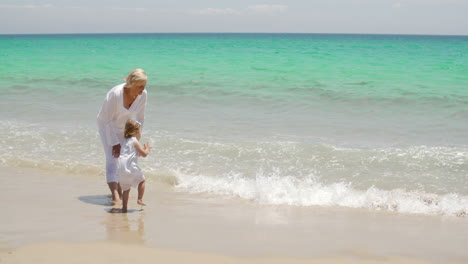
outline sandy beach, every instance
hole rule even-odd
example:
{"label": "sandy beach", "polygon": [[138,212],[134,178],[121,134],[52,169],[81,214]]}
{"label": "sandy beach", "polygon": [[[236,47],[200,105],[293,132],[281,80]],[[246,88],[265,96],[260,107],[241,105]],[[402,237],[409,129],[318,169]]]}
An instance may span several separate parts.
{"label": "sandy beach", "polygon": [[156,261],[167,263],[248,263],[290,263],[294,264],[311,263],[338,264],[336,263],[355,264],[359,263],[368,264],[391,263],[410,264],[422,264],[430,262],[413,259],[394,257],[382,257],[370,255],[363,253],[356,253],[353,257],[315,258],[303,258],[281,257],[236,257],[204,253],[198,253],[170,250],[165,250],[141,246],[105,243],[68,244],[66,243],[49,243],[25,247],[13,252],[0,255],[2,263],[113,263],[153,263]]}
{"label": "sandy beach", "polygon": [[149,206],[143,208],[137,205],[135,197],[136,191],[132,189],[128,214],[118,213],[118,207],[109,203],[108,191],[103,178],[95,175],[78,175],[42,169],[2,167],[0,175],[3,183],[0,187],[2,215],[0,229],[0,263],[61,263],[66,259],[68,263],[146,263],[157,260],[173,263],[221,263],[431,263],[468,263],[468,254],[466,247],[468,240],[468,220],[464,217],[411,215],[355,209],[258,205],[245,200],[223,198],[206,194],[192,195],[174,191],[172,187],[149,179],[145,199]]}

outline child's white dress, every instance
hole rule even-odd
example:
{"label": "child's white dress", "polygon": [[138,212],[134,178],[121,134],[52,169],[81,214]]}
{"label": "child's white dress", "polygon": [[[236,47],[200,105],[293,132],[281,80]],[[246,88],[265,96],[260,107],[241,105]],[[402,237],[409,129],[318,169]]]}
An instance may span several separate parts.
{"label": "child's white dress", "polygon": [[125,139],[124,145],[122,147],[120,156],[118,160],[117,169],[117,173],[119,181],[121,187],[124,191],[128,190],[132,187],[136,187],[139,183],[145,180],[145,178],[140,168],[137,163],[138,159],[138,154],[136,149],[133,143],[138,140],[134,137]]}

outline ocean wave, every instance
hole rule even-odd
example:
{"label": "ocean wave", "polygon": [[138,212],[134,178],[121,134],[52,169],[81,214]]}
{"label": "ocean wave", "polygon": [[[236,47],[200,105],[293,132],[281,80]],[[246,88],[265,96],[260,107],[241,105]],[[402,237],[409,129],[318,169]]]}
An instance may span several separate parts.
{"label": "ocean wave", "polygon": [[303,206],[335,206],[415,214],[444,215],[463,217],[468,216],[468,196],[461,196],[455,193],[451,193],[440,195],[435,194],[401,189],[383,190],[375,187],[371,187],[365,190],[360,190],[353,188],[351,183],[340,182],[326,185],[317,181],[314,177],[299,180],[293,177],[285,177],[258,175],[253,179],[245,178],[235,174],[216,178],[199,175],[188,175],[176,170],[178,182],[176,190],[192,193],[208,193],[218,195],[236,197],[251,200],[260,204]]}
{"label": "ocean wave", "polygon": [[[468,184],[466,176],[468,169],[468,148],[460,146],[416,146],[372,148],[343,147],[312,141],[299,137],[290,142],[284,137],[266,137],[262,140],[228,140],[222,137],[200,137],[192,138],[182,137],[169,132],[155,131],[148,124],[144,141],[149,140],[153,142],[153,154],[139,162],[142,168],[147,171],[182,169],[190,171],[193,175],[204,175],[212,177],[225,177],[231,173],[237,174],[245,178],[252,178],[260,172],[266,175],[290,176],[299,179],[307,179],[311,174],[322,183],[327,185],[339,182],[352,182],[354,187],[363,190],[374,186],[380,189],[397,189],[401,188],[439,194],[455,192],[464,195],[468,195]],[[8,157],[6,163],[11,165],[18,161],[18,166],[44,166],[36,161],[55,166],[69,166],[71,171],[79,169],[77,164],[88,164],[97,168],[104,167],[104,155],[97,131],[93,128],[85,127],[78,127],[51,129],[45,125],[9,122],[0,122],[8,133],[0,138],[0,157]]]}
{"label": "ocean wave", "polygon": [[[468,216],[468,197],[455,193],[438,194],[400,188],[386,190],[372,186],[366,189],[356,188],[352,182],[341,181],[332,183],[324,183],[321,178],[311,174],[306,177],[282,176],[278,170],[274,173],[266,172],[261,169],[252,177],[246,177],[240,173],[231,171],[221,175],[204,175],[186,168],[159,168],[145,167],[144,172],[149,182],[158,182],[174,187],[176,191],[186,192],[194,194],[204,193],[228,197],[236,197],[249,200],[259,204],[299,206],[338,206],[342,207],[415,214],[441,215],[464,217]],[[104,167],[86,163],[69,160],[65,161],[21,158],[17,156],[3,155],[0,159],[0,166],[27,168],[32,168],[44,170],[91,177],[104,177]]]}
{"label": "ocean wave", "polygon": [[260,171],[266,175],[273,175],[290,176],[305,180],[311,174],[325,184],[329,184],[337,182],[351,182],[360,189],[366,189],[372,186],[384,189],[391,189],[404,188],[439,194],[453,192],[468,194],[466,175],[468,168],[468,152],[467,148],[414,146],[402,148],[371,148],[367,149],[338,147],[333,145],[298,142],[240,142],[218,143],[193,140],[170,139],[165,138],[164,143],[159,139],[158,153],[154,166],[172,168],[187,168],[196,174],[217,177],[227,177],[231,172],[246,178],[252,178]]}
{"label": "ocean wave", "polygon": [[[153,153],[139,162],[149,181],[157,181],[191,193],[206,193],[247,199],[264,204],[279,204],[299,206],[339,206],[411,213],[464,216],[467,212],[468,202],[468,184],[466,176],[468,169],[468,148],[461,146],[408,146],[376,148],[354,148],[314,142],[299,137],[290,142],[281,137],[272,137],[261,140],[232,141],[222,137],[192,138],[182,137],[169,132],[149,130],[146,135],[153,143]],[[55,130],[40,124],[12,122],[0,122],[8,133],[0,138],[0,166],[31,168],[74,174],[104,177],[104,157],[97,133],[93,128],[84,127]]]}

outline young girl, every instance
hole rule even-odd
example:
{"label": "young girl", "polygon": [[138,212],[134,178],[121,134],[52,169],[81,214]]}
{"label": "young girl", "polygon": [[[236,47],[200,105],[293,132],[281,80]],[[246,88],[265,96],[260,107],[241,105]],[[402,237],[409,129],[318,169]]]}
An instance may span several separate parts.
{"label": "young girl", "polygon": [[147,205],[142,201],[145,189],[145,178],[140,168],[137,163],[138,156],[146,157],[151,152],[151,146],[149,143],[142,145],[137,141],[141,138],[140,123],[133,120],[128,120],[125,125],[125,130],[124,134],[125,142],[119,157],[117,167],[117,173],[121,187],[123,191],[123,203],[122,212],[127,213],[127,205],[129,197],[130,188],[138,186],[138,198],[137,203],[141,205]]}

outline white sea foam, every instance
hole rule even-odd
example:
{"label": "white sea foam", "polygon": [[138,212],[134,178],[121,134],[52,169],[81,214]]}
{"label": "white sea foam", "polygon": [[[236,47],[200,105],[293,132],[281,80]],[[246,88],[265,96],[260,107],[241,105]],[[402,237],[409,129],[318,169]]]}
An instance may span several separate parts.
{"label": "white sea foam", "polygon": [[[468,207],[467,194],[468,149],[462,146],[451,147],[447,146],[418,146],[377,148],[352,148],[298,140],[283,141],[276,139],[236,141],[209,138],[199,139],[179,137],[169,133],[153,133],[148,136],[154,142],[152,155],[140,160],[140,165],[150,180],[156,180],[175,186],[177,190],[193,193],[207,193],[248,199],[263,204],[279,204],[301,206],[339,206],[411,213],[450,215],[465,215]],[[93,128],[69,129],[53,129],[37,124],[10,122],[0,122],[9,131],[0,138],[0,166],[35,168],[87,175],[104,175],[104,157],[97,133]]]}
{"label": "white sea foam", "polygon": [[465,217],[468,213],[468,197],[452,193],[442,195],[413,191],[407,191],[403,189],[383,190],[372,186],[366,190],[360,190],[353,188],[351,183],[340,182],[326,185],[319,182],[312,176],[302,180],[292,177],[266,176],[259,173],[255,178],[249,179],[236,174],[231,174],[216,178],[199,175],[188,175],[175,170],[177,181],[176,190],[193,193],[205,193],[242,198],[263,204],[306,206],[339,206],[353,208],[360,208],[408,213],[439,215],[447,215]]}
{"label": "white sea foam", "polygon": [[[236,197],[249,200],[261,204],[287,205],[298,206],[339,206],[351,208],[359,208],[406,213],[437,215],[446,215],[464,217],[468,216],[468,197],[455,193],[438,194],[400,188],[386,190],[372,186],[366,189],[356,188],[353,183],[341,181],[332,183],[324,183],[321,178],[313,175],[301,178],[280,175],[281,171],[277,169],[272,175],[260,170],[252,177],[246,177],[240,173],[232,172],[221,175],[212,175],[208,176],[187,168],[173,169],[157,169],[147,166],[144,170],[149,181],[157,181],[174,186],[175,190],[191,193],[204,193],[229,197]],[[34,168],[83,175],[103,177],[104,171],[103,166],[67,160],[63,161],[42,159],[28,159],[15,156],[3,155],[0,159],[0,166]]]}

